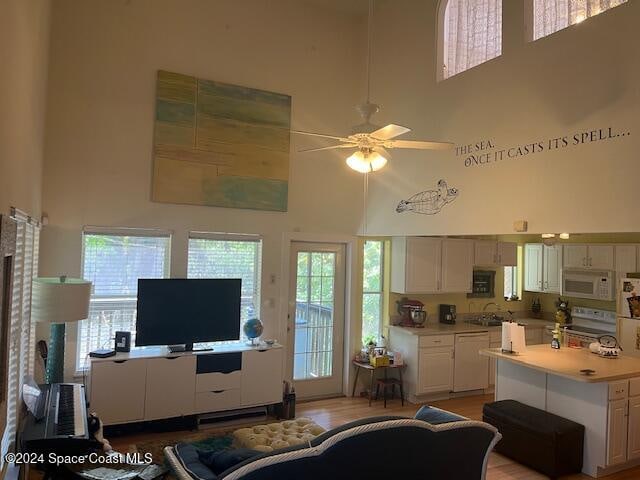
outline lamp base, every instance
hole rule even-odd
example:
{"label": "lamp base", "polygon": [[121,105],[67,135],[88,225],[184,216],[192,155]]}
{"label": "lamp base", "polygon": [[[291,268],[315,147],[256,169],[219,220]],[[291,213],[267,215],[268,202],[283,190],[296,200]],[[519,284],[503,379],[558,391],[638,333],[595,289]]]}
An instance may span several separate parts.
{"label": "lamp base", "polygon": [[63,383],[64,379],[64,354],[65,332],[65,323],[55,323],[50,325],[50,337],[45,376],[45,383],[49,384],[58,383]]}

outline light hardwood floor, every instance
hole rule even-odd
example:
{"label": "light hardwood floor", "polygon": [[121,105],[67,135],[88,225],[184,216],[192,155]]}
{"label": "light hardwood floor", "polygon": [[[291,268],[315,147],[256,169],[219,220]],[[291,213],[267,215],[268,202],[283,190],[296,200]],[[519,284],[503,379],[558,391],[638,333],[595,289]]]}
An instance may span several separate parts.
{"label": "light hardwood floor", "polygon": [[[383,401],[375,401],[370,408],[365,398],[355,398],[341,397],[336,398],[297,403],[296,416],[303,416],[310,417],[319,424],[328,429],[335,427],[347,422],[371,416],[386,415],[392,415],[413,416],[421,406],[407,403],[403,407],[398,399],[387,402],[387,409],[383,408]],[[489,462],[487,480],[544,480],[546,477],[498,454],[492,454]],[[482,412],[482,405],[493,400],[493,395],[482,395],[432,402],[431,405],[454,412],[472,419],[481,420]],[[168,433],[140,433],[122,437],[110,438],[112,445],[119,451],[123,452],[130,451],[134,445],[145,441],[156,440],[162,437],[173,438],[179,437],[180,432]],[[609,480],[640,480],[640,467],[602,478]],[[562,478],[565,480],[591,479],[587,475],[574,475]],[[183,432],[186,437],[194,432]]]}
{"label": "light hardwood floor", "polygon": [[[370,416],[385,415],[394,415],[413,416],[421,406],[406,402],[402,407],[400,400],[387,401],[387,409],[383,408],[383,401],[376,401],[368,408],[368,401],[364,398],[354,398],[343,397],[330,399],[299,403],[296,410],[296,415],[311,417],[319,424],[326,428],[332,428],[350,421]],[[548,478],[501,455],[492,453],[489,462],[487,474],[487,480],[543,480]],[[482,407],[484,403],[493,401],[493,395],[481,395],[431,402],[430,405],[457,413],[463,416],[476,420],[482,420]],[[640,466],[627,471],[601,478],[608,480],[640,480]],[[589,479],[593,477],[580,474],[564,477],[563,480]]]}

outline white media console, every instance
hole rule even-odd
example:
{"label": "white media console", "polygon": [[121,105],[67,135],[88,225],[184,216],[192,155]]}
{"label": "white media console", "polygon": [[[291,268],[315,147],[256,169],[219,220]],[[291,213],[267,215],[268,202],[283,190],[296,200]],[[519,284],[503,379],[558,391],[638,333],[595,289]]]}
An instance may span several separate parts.
{"label": "white media console", "polygon": [[166,347],[159,347],[140,349],[107,358],[91,358],[89,389],[91,412],[96,412],[105,425],[109,425],[154,420],[274,404],[282,401],[283,364],[283,347],[277,344],[270,347],[253,347],[246,345],[226,345],[217,347],[212,351],[170,353]]}

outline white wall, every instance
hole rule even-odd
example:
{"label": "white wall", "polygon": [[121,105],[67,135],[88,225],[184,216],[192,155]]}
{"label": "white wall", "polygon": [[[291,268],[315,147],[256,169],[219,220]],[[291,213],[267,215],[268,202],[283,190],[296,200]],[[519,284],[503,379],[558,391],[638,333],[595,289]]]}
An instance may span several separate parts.
{"label": "white wall", "polygon": [[[255,233],[264,235],[262,313],[266,337],[285,338],[281,286],[282,240],[284,232],[356,233],[362,210],[361,196],[354,196],[362,187],[362,176],[348,169],[339,156],[295,153],[298,149],[318,145],[293,135],[289,187],[289,213],[281,213],[152,203],[150,196],[156,70],[163,69],[292,95],[292,128],[342,133],[359,120],[352,106],[359,102],[363,78],[361,19],[292,0],[275,1],[141,0],[128,1],[62,0],[54,3],[43,203],[51,223],[43,230],[41,271],[45,274],[81,274],[81,232],[83,225],[147,227],[173,230],[172,276],[186,276],[186,251],[188,230]],[[277,277],[275,285],[270,283],[272,273]]]}
{"label": "white wall", "polygon": [[39,216],[41,203],[41,185],[44,131],[44,117],[48,59],[50,2],[46,0],[3,0],[0,6],[0,93],[0,214],[7,214],[11,205],[35,216]]}
{"label": "white wall", "polygon": [[[511,233],[513,220],[528,219],[530,232],[608,232],[637,230],[635,193],[638,185],[638,148],[640,57],[638,53],[640,4],[633,1],[538,41],[528,44],[524,39],[524,0],[503,1],[503,56],[437,84],[436,79],[436,1],[408,0],[378,1],[372,97],[383,105],[381,119],[409,126],[415,131],[406,138],[446,140],[461,146],[492,138],[500,149],[533,142],[589,130],[612,127],[615,132],[632,132],[628,136],[540,153],[469,168],[464,166],[465,156],[456,157],[455,151],[439,152],[395,151],[387,168],[371,177],[368,223],[369,234],[486,234]],[[418,192],[433,189],[441,177],[460,190],[459,197],[435,216],[394,212],[398,202]]]}

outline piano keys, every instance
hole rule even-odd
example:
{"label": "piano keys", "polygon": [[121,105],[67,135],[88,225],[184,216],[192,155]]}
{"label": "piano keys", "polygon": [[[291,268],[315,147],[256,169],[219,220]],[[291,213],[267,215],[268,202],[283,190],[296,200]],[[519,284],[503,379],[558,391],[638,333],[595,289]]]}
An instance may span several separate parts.
{"label": "piano keys", "polygon": [[47,385],[40,385],[41,392],[36,411],[29,414],[25,419],[19,440],[22,451],[42,453],[47,454],[51,452],[62,455],[77,455],[87,453],[96,446],[96,441],[92,439],[88,428],[85,389],[82,384],[59,383]]}

